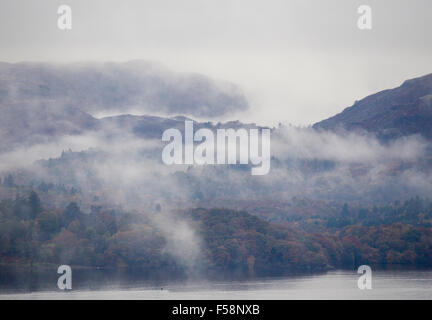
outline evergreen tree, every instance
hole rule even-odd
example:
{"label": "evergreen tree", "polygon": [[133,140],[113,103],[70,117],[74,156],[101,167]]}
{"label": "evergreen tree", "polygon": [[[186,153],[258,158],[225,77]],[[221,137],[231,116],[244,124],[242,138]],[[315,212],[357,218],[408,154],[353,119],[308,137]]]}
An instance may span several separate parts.
{"label": "evergreen tree", "polygon": [[32,218],[35,219],[40,212],[42,212],[42,207],[40,199],[37,193],[33,191],[32,191],[30,195],[28,200],[31,211]]}

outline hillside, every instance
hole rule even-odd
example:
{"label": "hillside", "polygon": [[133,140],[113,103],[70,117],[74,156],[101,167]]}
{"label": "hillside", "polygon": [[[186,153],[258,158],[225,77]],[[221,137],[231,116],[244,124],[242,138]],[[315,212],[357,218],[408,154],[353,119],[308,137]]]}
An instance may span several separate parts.
{"label": "hillside", "polygon": [[66,105],[91,114],[106,113],[155,113],[167,115],[186,114],[203,117],[212,117],[248,108],[248,102],[240,90],[234,84],[214,80],[200,74],[176,73],[166,69],[154,63],[139,60],[122,63],[82,63],[60,64],[36,63],[0,63],[0,106],[6,105],[10,103],[24,103],[36,104],[41,101],[54,101],[57,106]]}
{"label": "hillside", "polygon": [[427,267],[432,266],[432,235],[430,224],[432,213],[432,201],[413,199],[405,203],[373,209],[344,207],[342,211],[329,218],[317,217],[322,227],[308,219],[301,222],[310,225],[317,232],[305,231],[290,225],[278,225],[267,222],[246,212],[224,209],[187,209],[169,212],[160,207],[129,212],[93,207],[91,213],[83,213],[78,205],[72,202],[64,208],[47,209],[46,204],[39,199],[37,193],[33,192],[27,197],[0,201],[0,259],[2,265],[52,265],[60,262],[76,266],[97,267],[107,269],[123,269],[136,270],[144,276],[155,270],[167,272],[172,275],[248,276],[278,276],[295,273],[324,271],[330,268],[354,268],[362,263],[377,266],[401,265]]}
{"label": "hillside", "polygon": [[428,139],[432,139],[432,73],[425,76],[405,81],[400,87],[393,89],[383,91],[369,96],[357,102],[352,106],[347,108],[342,112],[330,118],[317,123],[313,127],[317,129],[330,130],[364,131],[375,134],[379,138],[384,141],[392,140],[404,136],[413,135],[418,134]]}

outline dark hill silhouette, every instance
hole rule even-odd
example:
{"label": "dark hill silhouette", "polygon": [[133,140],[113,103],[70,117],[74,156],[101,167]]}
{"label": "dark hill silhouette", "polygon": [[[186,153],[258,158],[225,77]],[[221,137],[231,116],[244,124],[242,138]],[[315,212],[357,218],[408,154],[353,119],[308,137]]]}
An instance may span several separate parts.
{"label": "dark hill silhouette", "polygon": [[347,108],[342,112],[330,118],[317,123],[313,127],[317,129],[331,130],[364,131],[375,134],[380,139],[386,141],[405,136],[418,134],[428,139],[432,139],[432,73],[425,76],[405,81],[400,87],[389,90],[385,90],[369,96],[357,102],[352,106]]}

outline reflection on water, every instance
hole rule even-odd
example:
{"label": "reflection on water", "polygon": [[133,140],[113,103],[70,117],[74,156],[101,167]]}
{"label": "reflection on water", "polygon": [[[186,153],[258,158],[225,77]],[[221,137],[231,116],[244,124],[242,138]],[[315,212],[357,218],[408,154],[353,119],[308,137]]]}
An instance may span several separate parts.
{"label": "reflection on water", "polygon": [[276,299],[432,299],[432,271],[374,271],[373,276],[373,290],[359,290],[357,286],[358,274],[354,271],[335,271],[320,275],[312,275],[296,276],[274,279],[260,279],[240,281],[200,281],[160,280],[166,279],[166,275],[153,274],[143,278],[142,273],[138,276],[132,272],[110,272],[99,270],[73,270],[73,290],[69,292],[62,292],[56,288],[57,278],[56,269],[35,273],[6,271],[0,268],[0,299],[174,299],[208,299],[212,300],[235,299],[251,299],[255,300]]}

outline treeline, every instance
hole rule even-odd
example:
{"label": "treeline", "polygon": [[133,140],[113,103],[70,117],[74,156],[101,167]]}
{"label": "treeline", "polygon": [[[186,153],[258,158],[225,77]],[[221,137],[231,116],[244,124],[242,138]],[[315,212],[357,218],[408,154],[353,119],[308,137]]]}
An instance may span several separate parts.
{"label": "treeline", "polygon": [[71,202],[65,209],[45,210],[36,192],[32,192],[29,197],[12,200],[4,200],[0,202],[0,255],[2,263],[40,264],[49,263],[104,267],[129,267],[158,268],[163,265],[176,267],[175,261],[163,252],[165,240],[158,231],[150,225],[144,215],[132,215],[125,213],[119,213],[112,210],[103,210],[99,207],[92,207],[92,212],[88,214],[82,213],[76,202]]}
{"label": "treeline", "polygon": [[294,272],[305,272],[324,271],[330,268],[330,262],[319,244],[309,235],[301,231],[268,223],[257,217],[247,213],[224,209],[195,209],[187,211],[185,215],[195,222],[195,226],[204,241],[206,247],[205,251],[206,265],[212,270],[226,274],[233,273],[255,275],[281,275]]}
{"label": "treeline", "polygon": [[[202,239],[201,258],[196,269],[209,274],[273,276],[296,272],[309,272],[322,271],[332,268],[353,268],[362,264],[381,265],[406,265],[432,267],[432,229],[426,226],[428,215],[423,206],[417,207],[419,199],[413,201],[394,206],[394,210],[401,221],[395,222],[384,207],[377,209],[379,221],[371,225],[369,215],[357,215],[361,207],[354,210],[345,206],[335,216],[346,215],[351,224],[333,227],[331,217],[319,217],[321,226],[318,232],[307,232],[300,228],[272,224],[248,213],[222,209],[195,209],[176,212],[176,217],[182,221],[187,221]],[[50,209],[42,203],[35,191],[26,197],[0,201],[0,260],[2,264],[38,265],[43,264],[64,264],[108,268],[131,268],[145,271],[154,270],[165,270],[180,274],[188,272],[185,266],[166,250],[167,240],[163,233],[153,221],[154,215],[163,215],[162,209],[149,213],[140,212],[130,213],[93,207],[90,213],[83,213],[77,204],[72,202],[65,208]],[[410,217],[412,224],[401,223]],[[316,225],[308,220],[304,224]]]}
{"label": "treeline", "polygon": [[[402,202],[398,201],[382,205],[368,206],[364,206],[356,204],[328,205],[322,210],[317,209],[315,203],[306,199],[302,200],[302,204],[304,213],[297,206],[296,213],[290,213],[289,209],[284,212],[272,213],[267,216],[263,216],[266,220],[289,226],[295,226],[310,233],[325,232],[329,231],[334,232],[349,226],[362,226],[369,227],[390,225],[396,223],[400,223],[419,227],[432,228],[432,201],[416,197]],[[310,209],[315,212],[313,214],[309,213]]]}
{"label": "treeline", "polygon": [[370,227],[360,226],[352,226],[346,227],[341,231],[337,232],[337,240],[342,246],[342,259],[339,263],[344,266],[364,264],[389,266],[396,265],[432,267],[432,228],[416,227],[398,222],[388,225],[382,225]]}
{"label": "treeline", "polygon": [[327,222],[327,226],[331,228],[333,227],[338,228],[344,227],[350,225],[375,226],[384,225],[388,225],[399,222],[405,224],[409,224],[415,226],[420,226],[430,228],[432,227],[432,203],[430,200],[417,197],[400,203],[399,201],[380,206],[366,207],[361,206],[349,208],[347,204],[345,204],[340,212],[330,217]]}
{"label": "treeline", "polygon": [[[93,207],[92,212],[88,214],[82,212],[76,203],[72,202],[64,209],[47,210],[41,202],[36,192],[32,192],[29,197],[12,200],[4,200],[0,202],[0,257],[2,263],[37,264],[51,263],[110,268],[123,267],[146,270],[156,270],[165,269],[180,273],[189,271],[166,250],[167,240],[157,226],[152,222],[151,215],[164,213],[127,213]],[[247,213],[224,210],[211,210],[197,209],[177,212],[177,218],[190,223],[197,231],[204,243],[199,267],[204,273],[241,275],[279,275],[289,272],[298,272],[326,270],[328,267],[326,258],[311,244],[312,239],[304,233],[273,225]]]}

